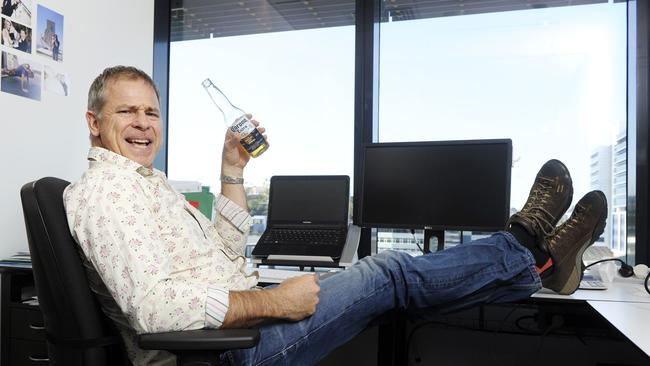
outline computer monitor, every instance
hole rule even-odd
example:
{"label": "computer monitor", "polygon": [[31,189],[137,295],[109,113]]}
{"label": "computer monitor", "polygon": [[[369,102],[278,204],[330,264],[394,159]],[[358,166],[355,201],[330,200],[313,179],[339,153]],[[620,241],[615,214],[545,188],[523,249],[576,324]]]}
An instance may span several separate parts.
{"label": "computer monitor", "polygon": [[441,141],[393,143],[375,143],[365,145],[363,154],[360,223],[364,227],[399,228],[420,229],[425,228],[439,231],[450,230],[494,231],[503,229],[509,215],[512,154],[512,141],[508,139],[487,140]]}

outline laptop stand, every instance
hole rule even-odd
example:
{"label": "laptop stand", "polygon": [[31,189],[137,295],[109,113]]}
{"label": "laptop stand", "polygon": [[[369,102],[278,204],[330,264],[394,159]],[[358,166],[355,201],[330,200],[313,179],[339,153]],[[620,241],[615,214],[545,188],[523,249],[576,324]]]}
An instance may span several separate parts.
{"label": "laptop stand", "polygon": [[336,261],[329,257],[323,256],[287,255],[270,255],[267,257],[259,257],[253,256],[252,261],[253,267],[257,268],[261,265],[277,265],[288,266],[309,267],[348,268],[357,261],[357,250],[359,243],[361,228],[355,225],[349,225],[346,241],[340,259]]}

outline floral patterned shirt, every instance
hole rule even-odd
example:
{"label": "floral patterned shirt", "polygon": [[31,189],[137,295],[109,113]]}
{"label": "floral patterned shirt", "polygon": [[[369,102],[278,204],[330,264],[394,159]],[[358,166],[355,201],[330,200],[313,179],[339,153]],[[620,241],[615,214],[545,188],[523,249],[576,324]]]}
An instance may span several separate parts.
{"label": "floral patterned shirt", "polygon": [[92,147],[89,152],[89,168],[78,181],[67,187],[64,193],[64,201],[71,232],[81,249],[91,286],[98,296],[105,312],[115,321],[123,336],[132,361],[135,365],[156,363],[165,364],[170,355],[165,352],[140,350],[135,343],[135,334],[220,327],[228,306],[228,291],[252,289],[257,283],[257,275],[247,275],[243,253],[251,217],[240,207],[221,195],[217,197],[216,206],[219,214],[214,224],[184,199],[184,196],[171,187],[162,172],[144,167],[125,157],[102,148]]}

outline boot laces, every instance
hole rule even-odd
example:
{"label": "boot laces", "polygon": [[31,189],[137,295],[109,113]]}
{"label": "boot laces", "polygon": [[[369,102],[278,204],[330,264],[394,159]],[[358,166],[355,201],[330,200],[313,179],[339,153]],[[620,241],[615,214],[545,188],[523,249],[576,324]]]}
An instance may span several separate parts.
{"label": "boot laces", "polygon": [[554,217],[544,206],[551,197],[553,187],[554,179],[541,176],[538,178],[530,198],[522,211],[527,211],[525,215],[528,218],[536,224],[545,236],[551,236],[555,234],[555,227],[552,223],[555,219]]}
{"label": "boot laces", "polygon": [[587,208],[581,204],[577,204],[574,210],[574,213],[568,221],[567,221],[558,228],[558,234],[553,241],[559,240],[559,238],[564,236],[571,232],[571,231],[575,232],[578,227],[579,223],[581,223],[585,215]]}

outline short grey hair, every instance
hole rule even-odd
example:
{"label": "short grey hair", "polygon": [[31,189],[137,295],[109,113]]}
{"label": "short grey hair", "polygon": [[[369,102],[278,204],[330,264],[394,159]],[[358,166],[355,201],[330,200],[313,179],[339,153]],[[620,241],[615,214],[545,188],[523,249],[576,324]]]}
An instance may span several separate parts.
{"label": "short grey hair", "polygon": [[99,116],[106,101],[105,96],[106,89],[109,84],[120,79],[135,80],[143,80],[153,88],[160,103],[160,97],[158,89],[151,77],[143,71],[135,67],[118,65],[104,69],[102,73],[97,77],[95,79],[91,85],[88,94],[88,110]]}

